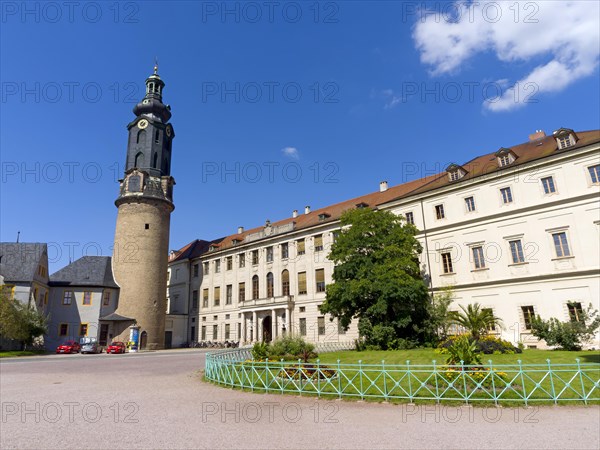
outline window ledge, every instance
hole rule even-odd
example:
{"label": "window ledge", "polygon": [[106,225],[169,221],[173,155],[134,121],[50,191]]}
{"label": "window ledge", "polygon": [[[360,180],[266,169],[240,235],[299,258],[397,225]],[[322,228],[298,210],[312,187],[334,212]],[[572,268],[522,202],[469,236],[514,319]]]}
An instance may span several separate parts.
{"label": "window ledge", "polygon": [[484,268],[472,269],[471,272],[480,272],[489,270],[489,267],[482,267]]}
{"label": "window ledge", "polygon": [[509,267],[516,266],[522,266],[527,265],[530,263],[525,261],[524,262],[514,263],[512,263],[508,265]]}
{"label": "window ledge", "polygon": [[456,275],[456,272],[450,272],[448,273],[443,273],[439,275],[441,276],[451,276]]}
{"label": "window ledge", "polygon": [[550,260],[555,261],[566,260],[570,259],[574,259],[576,257],[573,255],[569,255],[571,256],[565,256],[553,258]]}

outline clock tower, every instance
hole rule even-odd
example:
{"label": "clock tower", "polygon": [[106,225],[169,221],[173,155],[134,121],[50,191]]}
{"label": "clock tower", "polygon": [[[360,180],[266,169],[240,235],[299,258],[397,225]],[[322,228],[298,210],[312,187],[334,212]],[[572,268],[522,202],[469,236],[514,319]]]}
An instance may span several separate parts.
{"label": "clock tower", "polygon": [[[172,143],[174,136],[173,126],[167,122],[171,117],[170,106],[162,103],[162,92],[165,85],[158,74],[158,67],[154,66],[154,73],[146,79],[146,93],[144,99],[133,108],[135,119],[127,125],[129,134],[124,177],[120,182],[120,192],[115,204],[118,208],[112,264],[114,277],[120,287],[119,304],[116,312],[120,317],[132,319],[139,328],[140,347],[152,350],[164,348],[168,251],[169,246],[170,214],[174,210],[173,197],[174,179],[170,174]],[[129,341],[129,322],[124,321],[115,323],[114,340]]]}

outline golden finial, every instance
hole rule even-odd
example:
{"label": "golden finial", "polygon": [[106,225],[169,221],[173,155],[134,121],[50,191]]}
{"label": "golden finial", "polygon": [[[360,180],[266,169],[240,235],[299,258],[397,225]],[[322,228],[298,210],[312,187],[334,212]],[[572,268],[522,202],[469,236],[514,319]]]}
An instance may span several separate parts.
{"label": "golden finial", "polygon": [[155,57],[154,74],[157,75],[158,69],[158,59],[159,58]]}

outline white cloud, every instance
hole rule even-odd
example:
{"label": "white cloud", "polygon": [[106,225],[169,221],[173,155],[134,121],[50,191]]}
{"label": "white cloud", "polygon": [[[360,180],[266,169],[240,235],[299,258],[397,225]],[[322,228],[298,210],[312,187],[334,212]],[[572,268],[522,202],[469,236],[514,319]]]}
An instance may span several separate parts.
{"label": "white cloud", "polygon": [[298,149],[294,147],[286,147],[281,150],[281,151],[284,155],[290,158],[298,160],[300,157]]}
{"label": "white cloud", "polygon": [[[600,49],[600,28],[597,23],[600,12],[600,2],[594,1],[480,2],[460,1],[454,3],[452,8],[445,8],[441,11],[433,11],[431,15],[422,14],[414,29],[413,36],[416,48],[420,51],[421,62],[431,67],[431,74],[435,76],[459,72],[469,60],[479,53],[493,52],[497,59],[505,63],[521,63],[533,60],[542,62],[503,91],[500,97],[484,102],[484,106],[491,111],[504,111],[523,106],[529,102],[537,100],[539,93],[558,92],[579,79],[593,74],[598,65]],[[450,17],[449,12],[454,12],[454,17]],[[506,80],[497,80],[499,85]]]}

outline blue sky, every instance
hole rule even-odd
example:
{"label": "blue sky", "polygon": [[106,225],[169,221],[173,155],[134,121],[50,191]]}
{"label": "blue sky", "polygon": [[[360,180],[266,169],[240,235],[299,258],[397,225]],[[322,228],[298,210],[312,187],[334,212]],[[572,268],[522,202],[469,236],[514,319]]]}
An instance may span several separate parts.
{"label": "blue sky", "polygon": [[114,205],[126,153],[126,124],[134,118],[131,109],[143,96],[144,82],[157,56],[165,88],[164,101],[172,106],[174,132],[172,174],[176,180],[170,248],[179,248],[195,238],[210,239],[234,233],[238,226],[252,227],[284,218],[307,205],[317,208],[377,190],[381,179],[393,185],[442,169],[449,162],[463,163],[480,154],[523,142],[538,128],[549,133],[562,126],[583,130],[600,128],[598,2],[427,2],[227,2],[146,2],[82,2],[69,7],[60,2],[2,2],[0,69],[1,88],[0,145],[2,163],[0,240],[13,242],[20,230],[22,242],[50,242],[51,272],[86,253],[110,255],[117,211]]}

